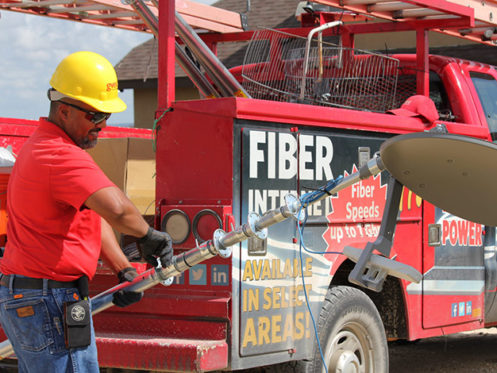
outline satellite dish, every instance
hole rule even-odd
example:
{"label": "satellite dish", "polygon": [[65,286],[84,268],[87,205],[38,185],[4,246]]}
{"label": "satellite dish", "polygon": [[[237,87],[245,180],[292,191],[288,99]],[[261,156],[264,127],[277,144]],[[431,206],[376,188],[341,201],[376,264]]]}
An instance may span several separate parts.
{"label": "satellite dish", "polygon": [[497,226],[497,145],[489,142],[460,135],[435,134],[429,133],[415,133],[397,136],[389,139],[382,144],[380,150],[381,159],[387,170],[401,183],[425,200],[459,217],[479,223],[491,226]]}

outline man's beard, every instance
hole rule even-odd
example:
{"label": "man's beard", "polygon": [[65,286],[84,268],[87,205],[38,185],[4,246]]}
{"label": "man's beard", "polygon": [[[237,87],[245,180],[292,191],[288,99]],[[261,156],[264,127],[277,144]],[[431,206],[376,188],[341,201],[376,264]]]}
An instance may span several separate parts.
{"label": "man's beard", "polygon": [[76,144],[82,149],[89,149],[95,147],[97,143],[98,139],[98,134],[101,130],[100,128],[96,128],[89,131],[89,135],[91,133],[96,137],[92,140],[90,140],[89,136],[85,136],[85,137],[76,141]]}

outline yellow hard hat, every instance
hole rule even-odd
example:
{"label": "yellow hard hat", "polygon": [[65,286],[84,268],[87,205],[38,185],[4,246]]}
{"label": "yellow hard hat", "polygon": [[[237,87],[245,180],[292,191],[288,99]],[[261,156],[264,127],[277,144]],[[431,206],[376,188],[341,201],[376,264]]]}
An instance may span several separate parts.
{"label": "yellow hard hat", "polygon": [[62,94],[83,102],[102,112],[111,113],[116,113],[126,110],[126,105],[118,96],[118,85],[116,72],[110,62],[105,58],[97,53],[86,51],[80,51],[69,55],[60,62],[50,80],[50,84],[54,89]]}

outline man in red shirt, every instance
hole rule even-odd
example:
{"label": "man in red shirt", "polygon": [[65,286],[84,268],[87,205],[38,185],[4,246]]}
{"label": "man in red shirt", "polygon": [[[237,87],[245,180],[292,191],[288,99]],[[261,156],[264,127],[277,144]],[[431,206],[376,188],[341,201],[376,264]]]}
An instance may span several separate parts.
{"label": "man in red shirt", "polygon": [[[90,52],[77,52],[65,58],[58,66],[50,82],[49,97],[51,104],[48,118],[41,118],[39,127],[24,145],[17,159],[10,178],[8,190],[8,239],[3,259],[0,263],[0,321],[17,355],[20,372],[99,372],[94,333],[87,296],[87,280],[94,277],[99,256],[118,274],[119,281],[131,281],[137,274],[116,242],[112,227],[123,233],[139,238],[142,257],[155,266],[158,259],[164,267],[169,265],[172,257],[171,238],[165,233],[152,229],[129,199],[111,182],[83,149],[94,146],[111,113],[123,111],[127,107],[117,95],[117,77],[111,64],[100,55]],[[115,294],[114,303],[120,306],[126,306],[141,299],[142,293],[120,292]],[[71,328],[76,323],[79,328]]]}

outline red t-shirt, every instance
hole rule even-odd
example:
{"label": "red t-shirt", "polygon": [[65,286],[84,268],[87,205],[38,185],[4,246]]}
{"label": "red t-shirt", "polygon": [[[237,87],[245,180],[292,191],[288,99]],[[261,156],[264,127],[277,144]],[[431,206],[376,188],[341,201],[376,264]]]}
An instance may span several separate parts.
{"label": "red t-shirt", "polygon": [[61,281],[72,281],[85,274],[91,279],[95,273],[101,246],[101,217],[84,206],[84,202],[96,191],[114,185],[95,163],[89,154],[77,146],[62,129],[41,117],[39,127],[23,146],[14,166],[9,182],[7,196],[7,210],[8,214],[7,241],[4,256],[0,263],[0,271],[4,274],[15,274],[38,278],[45,278]]}

